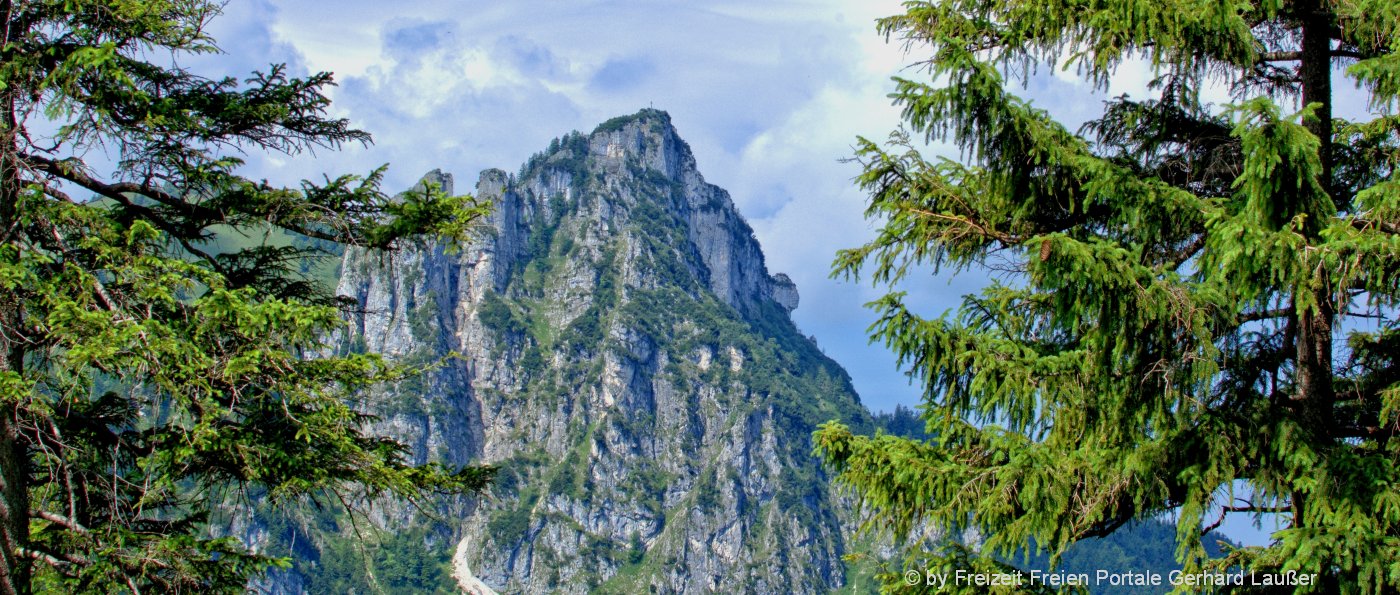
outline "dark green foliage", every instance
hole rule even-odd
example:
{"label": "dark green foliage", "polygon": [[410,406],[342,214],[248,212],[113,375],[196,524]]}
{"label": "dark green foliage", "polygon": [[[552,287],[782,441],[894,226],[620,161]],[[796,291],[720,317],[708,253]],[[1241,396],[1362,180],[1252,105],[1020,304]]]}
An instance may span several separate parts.
{"label": "dark green foliage", "polygon": [[[625,561],[630,555],[629,551],[625,549],[617,542],[590,534],[586,536],[584,548],[579,553],[582,560],[612,562],[617,563]],[[596,583],[597,579],[591,579]]]}
{"label": "dark green foliage", "polygon": [[693,489],[695,496],[695,507],[703,512],[710,513],[720,504],[720,494],[716,482],[715,474],[713,469],[707,469],[698,479]]}
{"label": "dark green foliage", "polygon": [[530,287],[530,279],[537,280],[562,262],[573,251],[573,239],[565,237],[556,242],[556,234],[565,215],[576,207],[576,201],[572,204],[566,203],[562,196],[555,195],[548,200],[549,218],[542,217],[529,229],[525,255],[513,263],[512,276],[524,276],[527,280],[527,286],[522,289],[528,292],[539,292],[539,287]]}
{"label": "dark green foliage", "polygon": [[630,536],[627,558],[627,563],[632,564],[638,564],[642,562],[646,553],[646,547],[639,534],[634,532]]}
{"label": "dark green foliage", "polygon": [[439,307],[435,296],[430,293],[420,302],[414,305],[408,312],[410,333],[417,341],[427,344],[435,344],[439,339],[440,333],[437,318],[439,314]]}
{"label": "dark green foliage", "polygon": [[637,229],[636,237],[646,245],[651,272],[666,285],[698,292],[697,271],[705,270],[704,265],[691,250],[685,249],[690,243],[685,231],[686,225],[679,213],[678,206],[682,200],[678,183],[653,170],[647,169],[636,174],[638,181],[632,190],[641,198],[630,208],[628,223]]}
{"label": "dark green foliage", "polygon": [[[1153,572],[1167,579],[1172,571],[1181,569],[1182,565],[1175,559],[1176,531],[1173,525],[1160,521],[1133,522],[1106,536],[1077,542],[1064,553],[1056,567],[1052,565],[1048,555],[1040,554],[1023,561],[1022,556],[1012,556],[1010,562],[1021,564],[1024,568],[1065,573],[1087,574],[1092,578],[1099,569],[1114,572]],[[1170,588],[1126,585],[1095,585],[1091,582],[1090,593],[1142,595],[1159,595]],[[1219,533],[1211,533],[1201,538],[1201,544],[1209,556],[1220,557],[1235,545]]]}
{"label": "dark green foliage", "polygon": [[372,552],[377,581],[387,592],[409,594],[432,593],[457,593],[458,587],[450,575],[451,542],[438,541],[437,547],[431,550],[426,547],[424,531],[392,531]]}
{"label": "dark green foliage", "polygon": [[496,513],[488,523],[489,536],[498,544],[512,544],[517,543],[524,538],[530,526],[531,520],[530,509],[523,502],[521,506]]}
{"label": "dark green foliage", "polygon": [[575,499],[587,499],[590,495],[585,488],[585,461],[579,450],[575,448],[562,462],[556,469],[554,475],[548,485],[548,493],[565,495]]}
{"label": "dark green foliage", "polygon": [[525,349],[519,361],[519,365],[522,372],[530,377],[538,377],[545,369],[546,363],[539,348],[535,344]]}
{"label": "dark green foliage", "polygon": [[[343,323],[320,266],[308,258],[348,243],[387,249],[420,232],[461,238],[487,208],[468,196],[449,197],[429,187],[393,198],[378,189],[383,170],[283,188],[239,176],[242,151],[291,153],[369,141],[369,135],[327,115],[329,73],[295,79],[281,65],[243,79],[208,79],[172,64],[184,55],[215,51],[206,32],[221,3],[205,1],[34,0],[0,5],[0,283],[0,430],[0,592],[243,592],[247,579],[286,561],[250,552],[233,538],[210,538],[205,520],[227,494],[252,489],[280,503],[328,503],[481,489],[492,473],[489,468],[412,467],[404,444],[370,434],[359,401],[376,383],[403,379],[408,371],[351,348],[343,355],[323,358],[325,338]],[[117,160],[109,177],[82,161],[96,150]]]}
{"label": "dark green foliage", "polygon": [[306,588],[308,593],[377,593],[411,595],[422,594],[456,594],[458,588],[451,576],[451,543],[439,538],[433,547],[428,546],[430,532],[421,528],[406,530],[364,533],[369,528],[362,528],[360,533],[351,532],[347,534],[322,533],[325,543],[319,547],[314,564],[306,563],[298,564],[297,568],[306,579]]}
{"label": "dark green foliage", "polygon": [[546,152],[533,154],[522,166],[517,178],[522,180],[546,167],[552,168],[574,175],[576,184],[581,182],[586,170],[588,151],[588,137],[577,131],[573,131],[563,137],[552,139]]}
{"label": "dark green foliage", "polygon": [[599,344],[603,338],[604,326],[605,322],[602,320],[603,312],[601,308],[590,307],[570,323],[566,330],[564,344],[572,349],[584,351],[590,350]]}
{"label": "dark green foliage", "polygon": [[615,117],[604,122],[594,129],[593,133],[607,133],[621,130],[628,124],[640,120],[649,120],[663,126],[670,123],[670,118],[667,112],[651,108],[645,108],[634,114]]}
{"label": "dark green foliage", "polygon": [[483,325],[494,332],[498,341],[504,343],[512,337],[522,334],[527,328],[526,324],[507,303],[494,292],[488,291],[483,297],[478,312],[478,318]]}
{"label": "dark green foliage", "polygon": [[570,323],[563,334],[563,345],[574,351],[594,352],[601,347],[606,327],[606,317],[610,316],[620,299],[620,272],[617,260],[617,251],[615,247],[605,249],[598,262],[598,276],[590,305],[583,313]]}
{"label": "dark green foliage", "polygon": [[[1298,591],[1379,593],[1400,589],[1400,501],[1393,487],[1400,481],[1400,369],[1396,304],[1400,297],[1400,122],[1394,114],[1400,77],[1400,5],[1388,0],[1199,2],[1195,0],[1078,3],[1059,0],[936,0],[906,3],[907,13],[881,20],[879,30],[929,52],[924,63],[936,84],[897,78],[895,98],[909,126],[886,145],[860,140],[861,186],[872,195],[868,215],[883,225],[875,241],[837,255],[838,274],[870,272],[877,283],[893,285],[923,266],[938,272],[993,267],[1006,275],[942,319],[923,318],[896,291],[877,301],[874,334],[924,386],[929,441],[859,435],[836,423],[817,432],[818,449],[873,515],[870,524],[900,533],[928,523],[953,534],[974,526],[986,537],[984,553],[1009,554],[1034,545],[1059,558],[1082,540],[1113,533],[1130,522],[1174,516],[1178,561],[1189,571],[1230,568],[1316,574],[1322,583]],[[1135,57],[1155,68],[1157,97],[1111,99],[1102,116],[1075,133],[1009,90],[1037,67],[1069,67],[1102,90],[1118,66]],[[1227,513],[1282,516],[1287,525],[1264,547],[1233,549],[1213,560],[1199,538]],[[1366,123],[1332,117],[1336,68],[1347,68],[1381,113]],[[967,162],[924,158],[914,136],[957,144]],[[937,568],[1002,564],[951,549],[928,559]],[[1220,109],[1203,103],[1200,89],[1224,82],[1233,103]]]}
{"label": "dark green foliage", "polygon": [[541,260],[548,255],[550,247],[552,243],[554,234],[557,230],[557,221],[556,223],[539,226],[531,230],[527,246],[526,254],[527,260],[533,261]]}
{"label": "dark green foliage", "polygon": [[874,425],[881,431],[896,436],[924,440],[931,437],[926,433],[926,423],[922,417],[909,408],[899,405],[894,411],[877,413],[873,415]]}
{"label": "dark green foliage", "polygon": [[779,507],[788,512],[802,526],[818,526],[818,520],[816,516],[817,506],[822,497],[822,485],[824,481],[820,480],[811,473],[805,471],[786,477],[775,496],[775,501]]}
{"label": "dark green foliage", "polygon": [[632,480],[636,483],[638,495],[644,508],[655,517],[659,517],[663,514],[662,505],[665,489],[674,479],[670,474],[653,466],[647,465],[632,474]]}

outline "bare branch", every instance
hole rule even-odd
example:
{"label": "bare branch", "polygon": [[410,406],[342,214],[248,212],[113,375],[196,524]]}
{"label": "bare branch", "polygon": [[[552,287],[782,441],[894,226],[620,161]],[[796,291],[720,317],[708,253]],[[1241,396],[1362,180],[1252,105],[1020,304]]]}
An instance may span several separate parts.
{"label": "bare branch", "polygon": [[[107,309],[112,312],[120,311],[115,302],[99,278],[94,275],[92,281],[94,292],[102,302]],[[48,226],[50,234],[55,242],[57,248],[66,254],[71,254],[71,249],[63,238],[58,228],[50,222],[46,221],[44,223]]]}
{"label": "bare branch", "polygon": [[1269,506],[1262,506],[1250,504],[1242,506],[1230,506],[1222,508],[1222,512],[1268,513],[1271,514],[1285,513],[1291,511],[1292,507],[1287,505]]}
{"label": "bare branch", "polygon": [[965,226],[973,229],[980,235],[986,238],[998,241],[1007,246],[1012,246],[1018,243],[1017,238],[1005,233],[991,230],[972,221],[964,217],[936,213],[923,209],[910,207],[906,209],[910,212],[929,217],[963,224]]}
{"label": "bare branch", "polygon": [[1384,221],[1377,221],[1359,218],[1355,218],[1351,220],[1351,226],[1356,229],[1363,231],[1367,231],[1374,229],[1382,231],[1391,234],[1400,234],[1400,224]]}
{"label": "bare branch", "polygon": [[1236,317],[1237,324],[1243,324],[1257,321],[1282,318],[1290,316],[1295,312],[1290,308],[1280,308],[1243,313]]}
{"label": "bare branch", "polygon": [[125,205],[132,205],[126,194],[135,194],[150,198],[164,205],[181,211],[182,215],[207,219],[222,219],[221,213],[198,204],[192,203],[150,186],[124,182],[110,183],[100,181],[87,175],[71,164],[63,161],[55,161],[38,155],[20,154],[21,158],[38,170],[63,179],[91,191],[120,202]]}
{"label": "bare branch", "polygon": [[1206,234],[1202,233],[1197,235],[1192,241],[1171,255],[1169,262],[1171,270],[1177,270],[1188,261],[1202,249],[1204,248],[1206,241]]}
{"label": "bare branch", "polygon": [[133,202],[126,194],[139,194],[184,211],[188,214],[198,213],[211,222],[223,220],[222,214],[199,205],[179,200],[175,197],[148,187],[127,183],[108,184],[94,179],[66,164],[37,156],[21,155],[39,170],[57,176],[119,203],[139,213],[166,232],[191,254],[202,259],[218,271],[218,264],[213,256],[193,246],[183,233],[178,233],[168,221],[150,208]]}
{"label": "bare branch", "polygon": [[1298,51],[1275,51],[1271,52],[1266,52],[1260,55],[1259,62],[1271,62],[1294,61],[1298,61],[1302,59],[1302,52]]}
{"label": "bare branch", "polygon": [[15,551],[19,556],[42,562],[58,568],[63,568],[70,564],[74,565],[87,566],[92,563],[88,560],[80,556],[65,554],[56,554],[42,551],[26,547],[18,547]]}
{"label": "bare branch", "polygon": [[44,519],[80,533],[89,533],[88,529],[76,521],[64,515],[42,510],[36,510],[31,513],[31,516]]}

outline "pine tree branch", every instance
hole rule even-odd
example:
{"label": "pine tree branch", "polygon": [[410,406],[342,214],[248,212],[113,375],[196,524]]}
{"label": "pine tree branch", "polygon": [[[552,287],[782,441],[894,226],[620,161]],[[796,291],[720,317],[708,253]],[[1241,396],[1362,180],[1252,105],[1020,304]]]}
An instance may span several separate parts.
{"label": "pine tree branch", "polygon": [[1197,235],[1191,242],[1184,246],[1179,250],[1172,254],[1168,262],[1170,270],[1177,270],[1203,249],[1206,242],[1206,234],[1202,233]]}
{"label": "pine tree branch", "polygon": [[1378,230],[1390,234],[1400,234],[1400,224],[1384,221],[1378,221],[1360,218],[1355,218],[1351,220],[1351,226],[1356,229],[1362,231]]}
{"label": "pine tree branch", "polygon": [[1297,61],[1302,59],[1302,52],[1298,51],[1275,51],[1271,52],[1265,52],[1259,56],[1258,62],[1270,62],[1293,61]]}
{"label": "pine tree branch", "polygon": [[220,221],[224,219],[223,213],[182,199],[148,185],[125,182],[108,183],[96,180],[66,162],[52,160],[41,156],[21,153],[19,157],[37,170],[53,175],[128,206],[135,206],[126,194],[136,194],[153,200],[178,211],[180,216],[209,221]]}
{"label": "pine tree branch", "polygon": [[1237,324],[1242,324],[1264,320],[1283,318],[1293,314],[1293,310],[1288,308],[1279,308],[1277,309],[1264,310],[1242,313],[1236,317]]}
{"label": "pine tree branch", "polygon": [[[111,312],[118,313],[119,309],[99,277],[94,275],[92,279],[93,290],[105,307]],[[63,238],[59,229],[48,220],[43,220],[43,224],[47,226],[50,236],[55,242],[54,249],[66,255],[72,255],[71,249]],[[50,194],[61,194],[54,190],[45,189]]]}
{"label": "pine tree branch", "polygon": [[1255,513],[1270,513],[1275,514],[1288,512],[1292,510],[1292,506],[1258,506],[1251,504],[1243,506],[1228,506],[1222,507],[1219,515],[1215,521],[1201,529],[1201,535],[1204,536],[1219,528],[1223,523],[1228,513],[1236,512]]}
{"label": "pine tree branch", "polygon": [[28,558],[37,561],[43,562],[57,568],[62,568],[71,565],[87,566],[92,563],[85,558],[80,556],[63,554],[56,554],[35,549],[32,547],[19,547],[16,552],[19,556]]}
{"label": "pine tree branch", "polygon": [[[176,211],[177,216],[187,220],[214,223],[228,223],[228,213],[185,200],[145,184],[122,182],[107,183],[97,180],[61,161],[55,161],[38,155],[20,154],[21,159],[27,161],[34,169],[53,175],[117,202],[157,224],[165,231],[180,241],[182,247],[213,265],[215,261],[212,256],[194,247],[156,211],[132,201],[128,194],[139,195],[153,200]],[[307,237],[343,244],[347,238],[321,231],[309,226],[286,222],[278,222],[280,227]]]}
{"label": "pine tree branch", "polygon": [[1374,312],[1366,311],[1358,311],[1349,309],[1345,311],[1345,315],[1349,317],[1356,317],[1370,319],[1383,320],[1387,318],[1385,315]]}
{"label": "pine tree branch", "polygon": [[[1257,62],[1259,63],[1272,62],[1290,62],[1302,60],[1302,52],[1298,51],[1274,51],[1261,54]],[[1371,56],[1356,50],[1344,47],[1333,48],[1330,55],[1335,58],[1340,58],[1365,59]]]}
{"label": "pine tree branch", "polygon": [[1219,528],[1223,523],[1227,515],[1228,509],[1222,509],[1216,520],[1210,524],[1201,528],[1200,535],[1205,536]]}
{"label": "pine tree branch", "polygon": [[1221,508],[1223,512],[1265,513],[1275,514],[1288,512],[1292,510],[1291,506],[1284,505],[1270,506],[1264,506],[1250,504],[1242,506],[1229,506]]}
{"label": "pine tree branch", "polygon": [[1105,537],[1111,534],[1132,520],[1132,516],[1120,516],[1113,519],[1097,524],[1090,528],[1080,533],[1078,539],[1094,538]]}
{"label": "pine tree branch", "polygon": [[190,202],[181,200],[174,196],[146,186],[129,183],[107,183],[99,181],[64,163],[37,156],[21,154],[22,159],[31,163],[36,169],[63,179],[117,202],[138,213],[164,231],[190,253],[206,262],[217,271],[222,273],[216,259],[210,254],[194,246],[187,236],[156,211],[132,201],[127,194],[136,194],[147,197],[180,210],[187,211],[183,215],[198,213],[199,220],[213,222],[225,220],[223,214]]}
{"label": "pine tree branch", "polygon": [[1377,426],[1347,426],[1337,430],[1334,435],[1339,438],[1361,438],[1380,439],[1393,437],[1396,433],[1394,428],[1384,428]]}
{"label": "pine tree branch", "polygon": [[1371,55],[1352,48],[1344,47],[1340,47],[1332,50],[1332,57],[1349,58],[1358,60],[1362,60],[1374,57],[1380,54]]}
{"label": "pine tree branch", "polygon": [[32,511],[30,516],[50,521],[74,531],[85,534],[90,531],[80,523],[64,515],[42,510]]}
{"label": "pine tree branch", "polygon": [[966,227],[975,230],[978,234],[985,238],[997,241],[1008,247],[1019,243],[1018,239],[1011,235],[993,230],[978,224],[964,217],[936,213],[923,209],[909,207],[907,211],[928,217],[962,224]]}

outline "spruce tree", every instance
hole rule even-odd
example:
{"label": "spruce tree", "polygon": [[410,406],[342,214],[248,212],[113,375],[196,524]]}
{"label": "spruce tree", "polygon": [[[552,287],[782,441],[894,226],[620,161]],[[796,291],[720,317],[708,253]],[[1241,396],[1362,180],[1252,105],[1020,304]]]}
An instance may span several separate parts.
{"label": "spruce tree", "polygon": [[[484,211],[471,197],[449,197],[430,190],[392,199],[378,189],[382,171],[286,188],[239,176],[242,152],[267,150],[292,153],[370,141],[368,135],[326,115],[328,73],[295,79],[278,65],[244,80],[206,78],[178,66],[181,55],[217,51],[205,28],[223,4],[212,0],[0,0],[0,289],[0,595],[34,592],[242,592],[249,577],[283,562],[258,555],[231,538],[212,537],[205,520],[219,500],[252,492],[279,502],[353,502],[379,494],[414,497],[429,491],[462,492],[482,487],[490,468],[411,467],[404,444],[368,433],[356,399],[370,384],[407,373],[368,354],[329,355],[323,340],[342,320],[330,291],[298,275],[308,244],[255,245],[234,251],[215,249],[215,234],[295,233],[304,238],[387,248],[413,233],[460,234]],[[86,159],[109,156],[110,166]]]}
{"label": "spruce tree", "polygon": [[[942,318],[922,317],[895,291],[874,303],[879,318],[871,331],[923,385],[929,441],[858,435],[833,422],[816,433],[817,450],[858,496],[874,529],[936,528],[951,536],[975,527],[984,540],[976,551],[954,544],[906,559],[908,569],[1001,568],[1025,548],[1060,554],[1074,542],[1108,534],[1135,520],[1176,516],[1177,555],[1188,572],[1235,569],[1316,574],[1320,584],[1297,590],[1373,593],[1400,589],[1400,377],[1396,301],[1400,296],[1400,134],[1396,110],[1400,81],[1400,4],[1390,0],[936,0],[907,2],[907,13],[878,21],[879,32],[907,42],[932,81],[898,78],[895,98],[908,125],[884,143],[859,141],[860,184],[870,195],[869,217],[882,223],[876,240],[838,254],[835,271],[892,286],[912,273],[991,270],[996,280]],[[1072,71],[1101,91],[1120,68],[1152,68],[1152,95],[1107,100],[1101,116],[1073,130],[1014,92],[1040,69]],[[1283,519],[1267,546],[1234,549],[1222,560],[1207,560],[1200,539],[1229,513]],[[1356,123],[1334,116],[1335,86],[1354,84],[1367,96],[1372,116]],[[960,160],[924,157],[919,140],[948,140],[962,151]],[[1227,105],[1205,103],[1202,88],[1228,88]],[[886,577],[892,590],[903,581],[897,571]]]}

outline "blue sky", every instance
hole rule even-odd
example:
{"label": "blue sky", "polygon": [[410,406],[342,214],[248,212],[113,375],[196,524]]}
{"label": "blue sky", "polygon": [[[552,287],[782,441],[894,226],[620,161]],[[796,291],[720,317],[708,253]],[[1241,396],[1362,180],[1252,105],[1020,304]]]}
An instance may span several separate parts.
{"label": "blue sky", "polygon": [[[396,2],[388,15],[383,3],[346,0],[331,10],[322,2],[254,0],[231,2],[211,30],[224,54],[181,60],[199,71],[238,75],[271,63],[287,63],[294,74],[326,70],[337,74],[333,111],[376,136],[374,146],[288,158],[249,155],[251,174],[287,183],[322,173],[360,172],[390,162],[388,188],[406,187],[433,167],[454,173],[460,189],[468,189],[483,168],[512,170],[555,137],[573,130],[587,131],[608,118],[651,106],[669,111],[681,135],[691,144],[706,180],[728,189],[763,244],[770,272],[786,272],[797,282],[803,302],[794,315],[799,327],[851,372],[862,398],[874,410],[917,404],[919,391],[910,386],[882,346],[868,346],[864,331],[874,318],[862,305],[884,292],[869,285],[828,279],[835,249],[859,245],[875,233],[862,216],[864,197],[852,184],[857,166],[845,162],[858,135],[883,138],[898,125],[898,114],[886,96],[904,61],[903,50],[875,33],[873,19],[898,12],[899,2],[542,2],[474,3],[420,0]],[[929,276],[910,287],[940,313],[973,285]]]}
{"label": "blue sky", "polygon": [[[205,74],[241,75],[272,63],[286,63],[295,75],[328,70],[338,75],[332,111],[375,135],[375,145],[289,157],[249,155],[249,174],[288,184],[322,174],[361,172],[389,162],[388,189],[405,188],[433,167],[455,173],[459,189],[470,189],[481,169],[497,167],[511,171],[554,138],[572,130],[588,131],[606,119],[650,106],[666,110],[693,150],[706,180],[727,189],[763,244],[770,272],[787,272],[799,286],[802,302],[793,318],[850,372],[865,404],[878,411],[918,404],[920,391],[907,382],[884,347],[867,345],[865,330],[874,317],[862,306],[886,290],[828,277],[835,249],[856,246],[873,237],[875,225],[862,217],[865,199],[852,183],[858,166],[845,162],[858,135],[880,140],[899,125],[898,113],[887,97],[893,75],[920,76],[902,68],[912,59],[898,42],[888,43],[875,32],[873,19],[900,11],[896,0],[649,1],[505,2],[455,2],[431,0],[313,2],[309,0],[240,0],[230,3],[211,29],[224,54],[180,58],[183,64]],[[1069,72],[1048,70],[1030,80],[1022,93],[1072,127],[1096,115],[1102,98],[1127,93],[1141,96],[1151,73],[1131,62],[1119,70],[1107,91],[1095,92]],[[986,281],[980,273],[955,277],[918,276],[904,285],[927,315],[938,315]],[[1236,518],[1226,525],[1232,535],[1259,543],[1263,535]],[[1214,90],[1206,98],[1220,105],[1228,98]]]}
{"label": "blue sky", "polygon": [[[868,284],[828,278],[835,250],[859,245],[873,236],[875,225],[863,219],[864,197],[852,184],[858,166],[846,162],[857,135],[880,140],[899,125],[898,111],[890,103],[891,75],[921,76],[903,67],[918,56],[876,34],[874,19],[901,12],[898,0],[771,0],[760,3],[733,0],[456,2],[445,0],[403,0],[388,4],[363,0],[238,0],[229,4],[210,30],[224,54],[181,58],[182,63],[204,73],[239,76],[274,63],[286,63],[295,75],[327,70],[337,74],[332,113],[375,135],[375,145],[290,157],[249,155],[251,174],[287,184],[318,175],[361,172],[389,162],[388,189],[405,188],[436,167],[455,174],[459,189],[470,189],[481,169],[496,167],[511,171],[554,138],[648,106],[667,110],[694,151],[706,180],[727,189],[763,244],[770,272],[787,272],[802,293],[795,322],[850,372],[863,401],[875,411],[917,405],[919,398],[883,347],[867,345],[865,330],[874,318],[862,305],[885,292]],[[1021,92],[1072,127],[1097,114],[1103,98],[1128,93],[1141,96],[1151,73],[1131,61],[1119,70],[1106,91],[1096,92],[1069,72],[1044,69]],[[956,277],[917,276],[903,286],[928,315],[939,315],[986,281],[978,272]],[[1229,99],[1217,89],[1206,97],[1219,105]]]}

